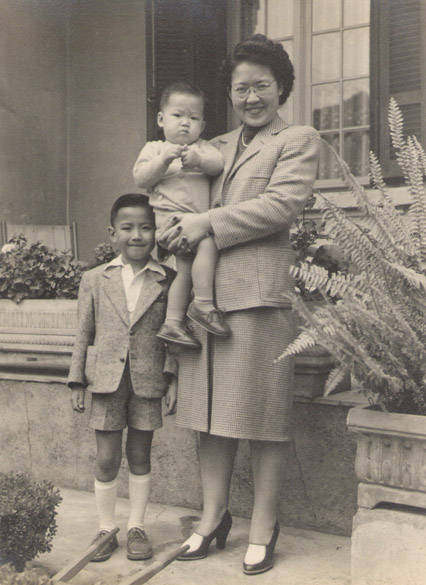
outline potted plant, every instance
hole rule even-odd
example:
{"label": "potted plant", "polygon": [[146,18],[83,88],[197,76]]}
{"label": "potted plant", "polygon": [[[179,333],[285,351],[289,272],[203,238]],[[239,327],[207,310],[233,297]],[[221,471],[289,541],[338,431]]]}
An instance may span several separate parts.
{"label": "potted plant", "polygon": [[[345,260],[338,249],[324,232],[322,220],[306,218],[306,210],[314,208],[316,201],[316,194],[314,193],[309,200],[303,211],[302,216],[295,221],[295,229],[289,234],[295,256],[295,266],[306,264],[323,267],[330,275],[339,271],[342,272],[346,270]],[[323,396],[326,382],[328,376],[335,366],[335,361],[332,355],[319,344],[307,348],[301,353],[295,356],[294,396],[311,399]],[[322,295],[316,287],[308,287],[302,279],[296,278],[295,283],[296,293],[310,309],[323,303]],[[348,374],[336,388],[335,391],[350,390],[350,378]]]}
{"label": "potted plant", "polygon": [[61,252],[50,249],[39,242],[30,245],[24,235],[17,235],[4,245],[0,253],[0,341],[5,348],[15,344],[32,345],[67,345],[74,334],[76,326],[76,300],[81,276],[86,267],[85,263],[74,260],[70,251]]}
{"label": "potted plant", "polygon": [[[0,369],[8,375],[18,379],[31,379],[62,380],[69,367],[69,361],[77,325],[77,303],[78,289],[83,272],[87,267],[86,263],[74,259],[70,251],[59,251],[50,249],[40,242],[29,244],[25,236],[19,235],[12,238],[0,251],[0,350]],[[96,265],[110,261],[118,253],[108,244],[100,244],[95,250]]]}
{"label": "potted plant", "polygon": [[[343,177],[356,199],[361,215],[355,220],[322,195],[319,202],[327,232],[347,258],[349,267],[346,274],[329,274],[323,268],[305,263],[292,268],[293,275],[310,287],[316,287],[323,296],[324,304],[311,312],[300,297],[293,298],[295,308],[305,321],[297,339],[286,348],[279,360],[289,355],[295,355],[316,344],[320,345],[334,356],[337,362],[326,383],[326,393],[331,391],[347,372],[351,372],[353,385],[367,395],[370,406],[350,409],[348,416],[348,428],[357,435],[356,473],[361,482],[358,489],[358,505],[363,508],[372,508],[383,503],[426,508],[426,489],[424,457],[426,450],[426,314],[426,197],[424,181],[426,170],[426,154],[415,137],[404,138],[402,115],[395,101],[391,100],[389,108],[389,124],[395,154],[412,200],[405,216],[396,209],[382,176],[380,165],[374,155],[370,156],[371,179],[374,189],[367,193],[351,174],[346,164],[337,156]],[[372,578],[367,583],[384,583],[388,580],[377,581]],[[338,298],[330,303],[329,294]]]}
{"label": "potted plant", "polygon": [[12,563],[20,572],[24,568],[25,562],[34,558],[40,553],[51,551],[51,542],[56,532],[56,508],[62,499],[58,489],[46,481],[36,482],[24,474],[8,474],[0,473],[0,557],[1,563]]}

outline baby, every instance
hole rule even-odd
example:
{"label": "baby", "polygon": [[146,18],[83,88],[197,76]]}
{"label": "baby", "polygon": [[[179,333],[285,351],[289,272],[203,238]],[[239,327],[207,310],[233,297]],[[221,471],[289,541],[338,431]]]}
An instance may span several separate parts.
{"label": "baby", "polygon": [[[178,82],[167,87],[162,93],[157,122],[164,132],[165,141],[148,142],[142,150],[135,164],[133,174],[138,187],[146,189],[155,212],[157,231],[178,213],[201,213],[209,210],[209,177],[217,175],[223,170],[223,161],[220,152],[199,136],[205,127],[204,116],[204,95],[201,90],[190,84]],[[176,265],[177,275],[170,288],[165,322],[158,332],[158,337],[192,348],[200,348],[200,343],[185,325],[185,314],[211,333],[220,336],[228,336],[231,332],[221,313],[214,305],[214,278],[218,252],[213,236],[207,233],[193,254],[185,250],[176,254]],[[192,287],[194,291],[194,300],[189,304]]]}

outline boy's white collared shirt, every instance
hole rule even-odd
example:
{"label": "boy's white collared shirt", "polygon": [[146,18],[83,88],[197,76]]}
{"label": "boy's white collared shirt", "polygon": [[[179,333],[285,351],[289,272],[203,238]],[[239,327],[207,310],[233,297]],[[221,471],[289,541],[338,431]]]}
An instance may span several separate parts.
{"label": "boy's white collared shirt", "polygon": [[137,302],[144,283],[146,272],[149,270],[157,272],[163,276],[167,275],[164,269],[158,261],[151,257],[149,259],[144,268],[134,274],[131,265],[124,263],[121,254],[116,258],[114,259],[105,266],[104,270],[114,266],[121,266],[121,272],[126,298],[129,315],[129,319],[131,319],[136,307]]}

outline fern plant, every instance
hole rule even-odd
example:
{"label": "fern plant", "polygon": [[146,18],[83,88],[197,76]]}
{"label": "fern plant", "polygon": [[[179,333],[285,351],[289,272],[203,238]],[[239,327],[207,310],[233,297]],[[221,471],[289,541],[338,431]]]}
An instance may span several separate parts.
{"label": "fern plant", "polygon": [[[346,163],[335,153],[343,179],[354,195],[362,217],[354,220],[323,195],[319,196],[319,204],[329,235],[347,258],[349,268],[346,274],[339,273],[329,275],[322,267],[305,264],[292,268],[292,276],[304,282],[307,287],[316,287],[321,293],[326,303],[311,312],[300,297],[292,296],[294,309],[303,317],[305,325],[296,340],[288,346],[278,359],[297,354],[318,343],[336,358],[337,366],[329,375],[324,393],[329,394],[350,369],[355,386],[368,396],[371,403],[378,404],[386,411],[426,415],[426,194],[424,180],[426,172],[426,154],[415,137],[404,138],[402,113],[393,98],[389,106],[389,123],[392,142],[411,197],[411,203],[407,214],[403,215],[396,210],[383,178],[380,165],[374,154],[370,154],[370,170],[373,189],[367,192],[351,174]],[[336,299],[332,304],[329,300],[330,295]]]}

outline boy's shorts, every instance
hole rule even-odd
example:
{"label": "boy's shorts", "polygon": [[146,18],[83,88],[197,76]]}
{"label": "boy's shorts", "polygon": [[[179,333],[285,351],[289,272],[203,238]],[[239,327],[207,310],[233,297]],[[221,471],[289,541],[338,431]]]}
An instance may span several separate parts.
{"label": "boy's shorts", "polygon": [[161,399],[157,398],[153,399],[149,399],[138,396],[134,393],[128,362],[127,362],[118,388],[115,392],[102,394],[100,393],[92,393],[91,410],[89,424],[90,427],[96,430],[111,431],[121,430],[128,426],[143,431],[152,431],[162,427]]}

